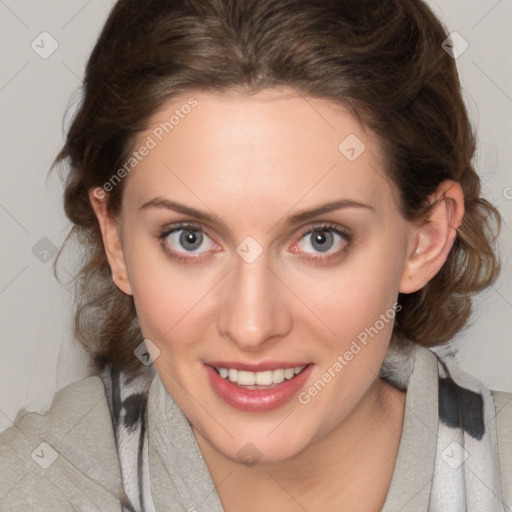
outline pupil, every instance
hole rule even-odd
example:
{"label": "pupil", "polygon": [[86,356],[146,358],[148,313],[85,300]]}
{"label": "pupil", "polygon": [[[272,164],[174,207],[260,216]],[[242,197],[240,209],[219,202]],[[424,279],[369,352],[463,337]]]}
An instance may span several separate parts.
{"label": "pupil", "polygon": [[191,250],[195,250],[201,245],[202,241],[202,233],[195,231],[189,230],[187,231],[183,231],[180,237],[180,242],[184,248]]}
{"label": "pupil", "polygon": [[327,231],[313,231],[313,245],[317,251],[327,251],[332,245],[333,239],[333,234]]}

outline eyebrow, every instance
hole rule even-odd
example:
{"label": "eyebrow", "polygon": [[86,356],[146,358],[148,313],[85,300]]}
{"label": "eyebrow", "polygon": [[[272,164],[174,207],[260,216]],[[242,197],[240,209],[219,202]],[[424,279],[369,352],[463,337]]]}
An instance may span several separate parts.
{"label": "eyebrow", "polygon": [[[337,210],[347,208],[368,209],[366,210],[375,211],[371,205],[348,199],[342,199],[336,201],[330,202],[311,209],[300,212],[291,216],[287,219],[286,224],[292,225],[301,223],[318,216],[327,213]],[[205,221],[213,222],[217,217],[208,213],[196,209],[171,200],[165,199],[161,197],[156,197],[140,206],[140,211],[152,208],[161,208],[174,211],[186,215]]]}

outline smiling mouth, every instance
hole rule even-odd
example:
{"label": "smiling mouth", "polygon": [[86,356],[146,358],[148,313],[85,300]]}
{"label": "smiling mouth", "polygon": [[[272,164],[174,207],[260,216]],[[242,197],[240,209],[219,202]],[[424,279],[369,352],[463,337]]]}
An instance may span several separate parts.
{"label": "smiling mouth", "polygon": [[312,374],[315,364],[311,362],[299,361],[284,361],[268,361],[257,364],[238,361],[212,361],[204,365],[211,387],[218,397],[233,408],[246,412],[268,412],[276,409],[290,402],[295,394],[303,387]]}
{"label": "smiling mouth", "polygon": [[291,380],[301,373],[308,364],[291,368],[282,368],[255,372],[243,370],[239,370],[232,368],[219,368],[212,366],[216,373],[222,378],[231,382],[239,387],[247,389],[271,389],[285,381]]}

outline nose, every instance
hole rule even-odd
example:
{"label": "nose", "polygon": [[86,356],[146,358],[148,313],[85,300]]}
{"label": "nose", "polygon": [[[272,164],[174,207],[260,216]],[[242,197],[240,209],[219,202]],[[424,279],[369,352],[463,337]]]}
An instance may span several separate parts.
{"label": "nose", "polygon": [[247,351],[260,351],[275,343],[291,331],[292,325],[292,319],[291,312],[286,301],[286,287],[275,271],[271,270],[265,251],[255,261],[248,263],[241,257],[235,256],[235,268],[228,274],[228,278],[222,293],[223,298],[219,307],[218,322],[221,335],[237,345],[240,350]]}

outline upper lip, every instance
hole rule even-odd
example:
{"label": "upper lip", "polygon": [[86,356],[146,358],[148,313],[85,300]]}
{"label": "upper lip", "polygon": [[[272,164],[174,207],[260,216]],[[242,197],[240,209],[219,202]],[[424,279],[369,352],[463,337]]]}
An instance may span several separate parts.
{"label": "upper lip", "polygon": [[300,362],[270,361],[257,363],[234,361],[209,361],[204,364],[219,368],[235,369],[245,371],[257,372],[280,369],[294,368],[302,366],[306,366],[309,362]]}

